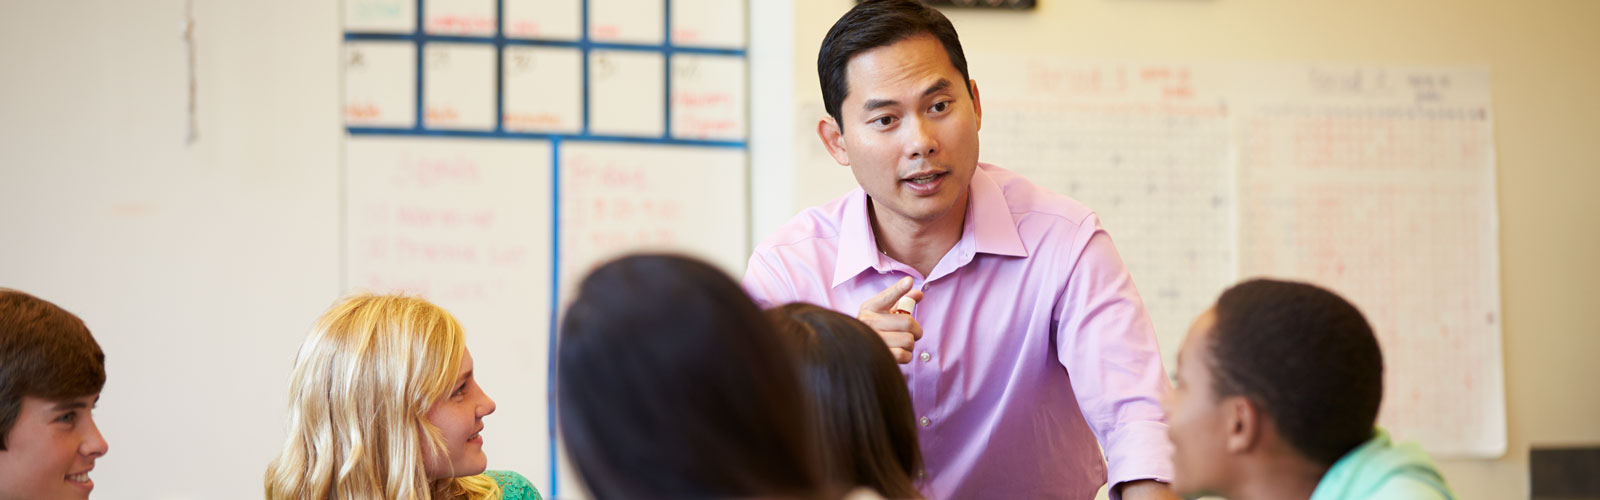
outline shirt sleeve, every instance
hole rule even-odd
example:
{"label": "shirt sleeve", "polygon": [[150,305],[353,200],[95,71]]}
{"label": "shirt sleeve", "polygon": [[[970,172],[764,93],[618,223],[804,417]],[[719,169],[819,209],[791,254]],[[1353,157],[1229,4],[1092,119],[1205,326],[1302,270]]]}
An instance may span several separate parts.
{"label": "shirt sleeve", "polygon": [[768,260],[762,250],[758,248],[752,255],[748,263],[746,272],[742,281],[742,286],[755,302],[763,309],[779,306],[794,300],[793,288],[790,284],[788,275],[780,265],[776,265]]}
{"label": "shirt sleeve", "polygon": [[1108,462],[1108,485],[1153,478],[1167,483],[1172,479],[1171,446],[1159,400],[1170,388],[1151,322],[1135,286],[1108,233],[1091,217],[1084,226],[1088,235],[1077,238],[1081,250],[1072,266],[1056,315],[1057,357],[1068,372],[1072,387],[1084,417],[1098,439]]}

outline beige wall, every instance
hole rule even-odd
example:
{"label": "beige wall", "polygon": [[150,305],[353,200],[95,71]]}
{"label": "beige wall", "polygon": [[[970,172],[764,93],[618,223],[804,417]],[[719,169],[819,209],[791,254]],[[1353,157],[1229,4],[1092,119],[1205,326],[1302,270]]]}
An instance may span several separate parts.
{"label": "beige wall", "polygon": [[[1492,69],[1500,206],[1505,369],[1509,452],[1497,460],[1453,460],[1442,463],[1448,479],[1465,500],[1524,498],[1528,496],[1527,456],[1530,445],[1600,443],[1600,317],[1593,312],[1600,303],[1600,196],[1593,195],[1600,178],[1600,4],[1589,0],[1483,1],[1479,0],[1041,0],[1031,13],[949,11],[968,53],[1007,51],[1100,59],[1126,58],[1189,61],[1284,61],[1486,65]],[[814,65],[818,43],[832,22],[854,2],[844,0],[796,0],[793,26],[795,107],[819,100]],[[792,118],[799,160],[793,184],[774,189],[793,189],[791,212],[833,197],[851,185],[847,169],[807,160],[808,152],[820,147],[811,133],[816,115]],[[757,232],[772,225],[758,215]],[[765,168],[758,151],[755,170]]]}

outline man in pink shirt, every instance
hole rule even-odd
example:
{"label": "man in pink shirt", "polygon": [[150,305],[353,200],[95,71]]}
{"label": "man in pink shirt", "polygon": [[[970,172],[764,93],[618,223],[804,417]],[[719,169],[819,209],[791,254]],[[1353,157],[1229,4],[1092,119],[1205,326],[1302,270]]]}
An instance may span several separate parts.
{"label": "man in pink shirt", "polygon": [[[861,187],[826,205],[805,210],[755,249],[743,285],[765,306],[803,300],[854,314],[878,331],[900,363],[910,389],[927,468],[918,481],[929,498],[1088,499],[1109,480],[1112,496],[1133,500],[1175,498],[1164,483],[1171,478],[1171,449],[1158,399],[1169,389],[1150,322],[1127,270],[1093,212],[1074,200],[1045,190],[1000,167],[977,162],[981,104],[953,27],[943,15],[912,0],[891,0],[860,3],[836,23],[822,42],[817,68],[829,117],[819,120],[818,135],[838,164],[849,166]],[[921,301],[910,315],[890,311],[903,295]]]}

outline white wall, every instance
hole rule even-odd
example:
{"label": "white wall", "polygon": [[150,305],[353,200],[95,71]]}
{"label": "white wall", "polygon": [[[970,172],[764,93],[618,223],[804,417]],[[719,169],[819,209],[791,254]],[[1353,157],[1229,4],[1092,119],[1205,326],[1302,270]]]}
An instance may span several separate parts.
{"label": "white wall", "polygon": [[185,146],[187,71],[182,38],[184,1],[55,1],[4,0],[0,23],[0,251],[0,284],[35,293],[82,316],[107,353],[108,380],[96,416],[111,448],[93,474],[99,499],[259,499],[264,466],[276,453],[283,435],[287,379],[296,348],[314,319],[340,292],[339,181],[340,123],[338,2],[297,0],[268,2],[196,1],[199,143]]}

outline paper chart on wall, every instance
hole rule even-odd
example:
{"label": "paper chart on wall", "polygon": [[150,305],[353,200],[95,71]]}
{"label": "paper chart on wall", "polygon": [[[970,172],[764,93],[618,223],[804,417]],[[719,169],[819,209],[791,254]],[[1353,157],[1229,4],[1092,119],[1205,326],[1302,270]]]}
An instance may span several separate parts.
{"label": "paper chart on wall", "polygon": [[1044,187],[1075,198],[1096,211],[1118,246],[1152,317],[1168,371],[1190,321],[1211,304],[1222,290],[1241,278],[1265,276],[1312,281],[1339,292],[1362,309],[1375,329],[1387,358],[1386,397],[1379,424],[1443,456],[1498,456],[1505,448],[1505,416],[1499,328],[1498,237],[1489,74],[1484,69],[1300,64],[1188,64],[1085,61],[1010,55],[969,57],[983,97],[982,159],[1019,172]]}
{"label": "paper chart on wall", "polygon": [[1444,455],[1498,456],[1506,447],[1500,328],[1498,235],[1489,75],[1486,69],[1332,65],[1256,66],[1239,86],[1247,96],[1237,125],[1241,194],[1241,271],[1244,276],[1277,276],[1312,281],[1328,287],[1356,303],[1373,326],[1386,356],[1386,393],[1379,422],[1401,438],[1418,440],[1432,453]]}

